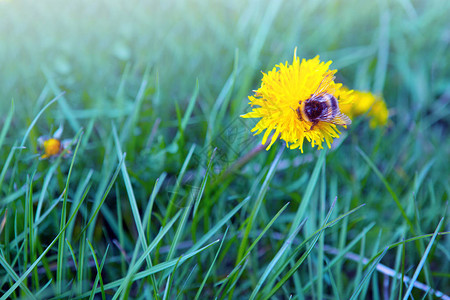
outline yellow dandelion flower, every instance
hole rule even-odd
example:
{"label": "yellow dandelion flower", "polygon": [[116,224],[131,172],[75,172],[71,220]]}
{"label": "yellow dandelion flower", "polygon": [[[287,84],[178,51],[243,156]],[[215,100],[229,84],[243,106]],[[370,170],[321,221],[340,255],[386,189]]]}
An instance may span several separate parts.
{"label": "yellow dandelion flower", "polygon": [[340,133],[336,125],[345,126],[351,124],[351,120],[344,114],[340,112],[339,106],[352,102],[351,90],[340,91],[342,84],[334,82],[334,74],[338,71],[329,69],[331,62],[321,62],[318,56],[308,60],[297,58],[295,50],[292,64],[279,64],[267,73],[263,73],[261,87],[255,91],[253,96],[249,96],[250,104],[254,109],[250,112],[240,117],[247,118],[261,118],[251,131],[257,135],[265,131],[262,141],[264,145],[272,131],[276,130],[266,150],[270,149],[274,142],[279,138],[286,142],[286,146],[292,149],[300,148],[303,153],[303,143],[305,139],[310,142],[312,147],[317,146],[321,150],[324,141],[330,148],[334,138],[338,138]]}
{"label": "yellow dandelion flower", "polygon": [[[354,101],[353,104],[341,106],[341,111],[352,118],[365,114],[371,119],[369,124],[372,129],[378,126],[384,126],[387,124],[389,113],[385,102],[382,97],[373,94],[369,92],[355,90],[353,93],[354,97]],[[343,86],[341,90],[347,90],[349,89]]]}

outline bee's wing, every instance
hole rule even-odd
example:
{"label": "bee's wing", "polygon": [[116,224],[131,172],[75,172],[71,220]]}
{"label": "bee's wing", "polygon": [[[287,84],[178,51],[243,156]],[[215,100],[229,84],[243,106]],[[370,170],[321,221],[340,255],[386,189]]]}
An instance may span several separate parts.
{"label": "bee's wing", "polygon": [[324,77],[320,83],[316,91],[314,92],[313,97],[317,97],[325,93],[331,93],[328,90],[329,85],[332,83],[335,78],[336,77],[332,75],[334,74],[330,72],[328,72]]}
{"label": "bee's wing", "polygon": [[329,109],[326,114],[323,115],[319,118],[318,119],[325,122],[332,123],[338,125],[344,126],[345,125],[350,125],[352,122],[348,116],[344,114],[339,111],[333,118],[333,115],[331,109]]}
{"label": "bee's wing", "polygon": [[350,118],[346,115],[340,112],[330,121],[330,122],[337,125],[342,125],[342,126],[346,125],[350,125],[352,122]]}

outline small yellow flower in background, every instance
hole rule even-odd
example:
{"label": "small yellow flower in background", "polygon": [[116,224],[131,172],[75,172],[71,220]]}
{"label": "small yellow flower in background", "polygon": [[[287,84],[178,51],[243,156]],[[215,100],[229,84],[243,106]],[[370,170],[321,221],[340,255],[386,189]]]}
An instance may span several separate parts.
{"label": "small yellow flower in background", "polygon": [[240,117],[246,118],[261,118],[252,130],[257,135],[265,131],[262,141],[264,145],[272,131],[276,130],[266,150],[270,149],[274,142],[279,138],[286,142],[286,146],[292,149],[300,148],[303,153],[303,143],[305,138],[313,147],[317,145],[318,149],[322,149],[324,141],[330,148],[334,138],[338,138],[340,133],[336,125],[345,126],[351,124],[351,120],[344,114],[340,112],[339,106],[352,103],[352,91],[346,90],[341,90],[342,84],[334,82],[334,74],[338,71],[329,69],[331,61],[326,63],[319,60],[319,56],[308,60],[297,58],[295,50],[292,64],[277,64],[268,74],[263,73],[261,87],[254,92],[254,96],[248,96],[252,111]]}
{"label": "small yellow flower in background", "polygon": [[69,139],[61,140],[63,129],[62,124],[55,132],[52,137],[45,136],[41,136],[37,139],[38,143],[38,151],[43,152],[39,159],[46,159],[56,157],[63,153],[63,157],[67,157],[70,156],[71,152],[69,148],[72,143],[74,142],[73,139]]}
{"label": "small yellow flower in background", "polygon": [[[352,105],[347,105],[341,106],[341,111],[350,117],[353,118],[367,113],[367,115],[370,119],[369,125],[372,129],[378,126],[383,126],[387,125],[389,113],[385,102],[382,97],[373,94],[369,92],[359,91],[355,90],[353,93],[354,97],[354,101]],[[349,89],[344,87],[341,90]]]}
{"label": "small yellow flower in background", "polygon": [[375,102],[368,114],[371,118],[370,122],[369,124],[371,128],[374,128],[378,126],[386,126],[388,121],[389,113],[389,111],[384,100],[380,98],[380,100]]}
{"label": "small yellow flower in background", "polygon": [[60,153],[62,148],[61,142],[58,139],[52,138],[49,139],[44,141],[43,143],[44,155],[41,156],[42,159],[50,157],[56,155]]}

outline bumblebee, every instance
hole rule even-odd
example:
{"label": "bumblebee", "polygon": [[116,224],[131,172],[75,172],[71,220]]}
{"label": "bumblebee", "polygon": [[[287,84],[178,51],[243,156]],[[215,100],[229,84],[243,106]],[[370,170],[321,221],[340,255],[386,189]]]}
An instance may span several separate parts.
{"label": "bumblebee", "polygon": [[330,77],[331,73],[329,73],[322,81],[316,91],[311,97],[304,101],[299,101],[299,106],[296,110],[297,115],[299,120],[303,120],[312,123],[311,130],[321,121],[343,126],[351,124],[351,119],[340,111],[338,101],[332,94],[325,92],[329,84],[334,80],[334,76]]}

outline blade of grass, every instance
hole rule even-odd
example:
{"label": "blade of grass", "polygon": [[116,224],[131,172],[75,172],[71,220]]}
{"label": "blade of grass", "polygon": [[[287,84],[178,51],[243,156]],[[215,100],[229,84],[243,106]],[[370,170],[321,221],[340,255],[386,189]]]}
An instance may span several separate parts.
{"label": "blade of grass", "polygon": [[[241,268],[235,269],[236,274],[235,277],[239,279],[246,268],[249,260],[245,260]],[[231,283],[231,284],[224,294],[224,296],[220,299],[223,299],[226,295],[230,294],[231,291],[234,290],[235,286],[236,286],[237,280]],[[217,294],[220,295],[221,292],[223,287],[226,287],[226,285],[223,285]],[[235,274],[230,273],[228,277],[229,277]]]}
{"label": "blade of grass", "polygon": [[369,270],[367,271],[362,280],[358,285],[355,290],[350,299],[351,300],[357,299],[357,298],[365,285],[365,284],[369,279],[374,271],[375,271],[378,264],[387,252],[388,248],[389,247],[385,248],[381,255],[376,259]]}
{"label": "blade of grass", "polygon": [[5,208],[4,212],[3,210],[3,217],[0,222],[0,235],[5,227],[5,225],[7,221],[8,212],[8,208]]}
{"label": "blade of grass", "polygon": [[355,293],[358,288],[358,286],[361,282],[363,275],[364,268],[364,264],[362,262],[362,258],[365,257],[366,245],[366,237],[364,236],[361,240],[359,255],[361,259],[357,261],[356,272],[353,282],[351,284],[353,287],[353,293]]}
{"label": "blade of grass", "polygon": [[235,56],[232,73],[231,73],[223,86],[216,99],[209,115],[209,120],[208,124],[210,128],[214,128],[215,124],[219,124],[223,123],[223,116],[227,110],[228,104],[231,97],[231,93],[234,86],[236,76],[237,72],[238,62],[238,53],[236,49]]}
{"label": "blade of grass", "polygon": [[[102,260],[101,266],[99,266],[96,254],[94,249],[92,245],[89,240],[86,240],[88,244],[92,254],[96,268],[97,272],[93,287],[94,287],[93,292],[97,286],[99,280],[100,282],[100,286],[102,298],[102,300],[106,300],[105,291],[103,283],[103,281],[101,273],[109,247],[109,244],[106,250],[104,256]],[[94,296],[94,293],[91,293],[91,295],[89,299],[92,300]]]}
{"label": "blade of grass", "polygon": [[144,97],[144,93],[146,89],[148,81],[147,79],[149,74],[149,68],[147,67],[145,71],[137,94],[134,101],[133,106],[133,110],[131,114],[128,118],[122,128],[119,141],[123,144],[125,140],[129,137],[133,136],[132,131],[135,127],[139,117],[139,115]]}
{"label": "blade of grass", "polygon": [[[318,242],[319,244],[318,248],[317,261],[317,278],[318,276],[317,285],[317,295],[318,299],[323,299],[323,271],[324,249],[324,236],[320,235]],[[321,178],[320,187],[320,210],[319,217],[321,221],[325,218],[326,186],[326,160],[322,166]]]}
{"label": "blade of grass", "polygon": [[[310,237],[305,240],[301,245],[306,245],[306,241],[314,237],[308,249],[300,258],[277,285],[272,290],[269,294],[273,293],[281,287],[284,283],[286,281],[291,277],[309,255],[312,250],[317,242],[322,233],[327,227],[326,225],[334,209],[337,200],[337,196],[332,204],[328,213],[323,222],[322,230],[317,231]],[[270,282],[274,282],[280,273],[288,264],[294,257],[300,251],[301,247],[297,247],[290,255],[289,259],[285,259],[281,267],[272,274]],[[268,284],[268,287],[272,286],[272,284]],[[267,287],[265,290],[267,291]]]}
{"label": "blade of grass", "polygon": [[[284,264],[272,275],[273,281],[280,276],[282,270],[286,268],[286,267],[297,252],[301,250],[303,246],[305,246],[307,242],[319,233],[330,226],[346,216],[347,216],[363,206],[360,206],[330,222],[326,225],[319,229],[295,248],[289,258],[285,260]],[[344,250],[349,251],[374,225],[373,223],[368,226],[350,243],[347,246]],[[277,284],[267,295],[263,289],[266,299],[270,298],[284,283],[290,276],[289,272]],[[343,254],[340,256],[338,256],[325,267],[323,271],[326,272],[337,262],[344,256]],[[303,292],[310,288],[314,282],[317,278],[317,275],[313,280],[307,283],[303,288]],[[265,289],[265,290],[269,288],[272,284],[270,281]],[[290,273],[293,273],[294,268],[291,268]],[[302,262],[299,260],[300,264]]]}
{"label": "blade of grass", "polygon": [[[26,198],[27,200],[25,210],[25,228],[27,228],[29,234],[28,238],[29,248],[29,256],[30,260],[36,260],[36,239],[34,230],[33,217],[33,186],[34,178],[37,170],[34,170],[31,176],[31,179],[28,175],[27,177],[30,178],[29,183],[27,185],[28,189],[27,190],[28,195]],[[32,280],[34,284],[34,289],[39,291],[39,280],[38,276],[37,269],[33,269]],[[26,250],[24,251],[25,255],[28,255]]]}
{"label": "blade of grass", "polygon": [[70,106],[66,99],[63,96],[64,94],[58,86],[53,77],[50,70],[46,67],[42,65],[42,71],[47,80],[48,85],[55,95],[61,95],[61,99],[58,103],[60,108],[60,111],[65,117],[68,121],[74,131],[79,131],[81,127],[79,123],[73,114]]}
{"label": "blade of grass", "polygon": [[[5,206],[8,204],[13,203],[21,197],[26,193],[26,189],[25,186],[23,186],[15,192],[10,193],[9,195],[4,198],[2,198],[2,202],[1,205]],[[23,238],[23,235],[22,236]]]}
{"label": "blade of grass", "polygon": [[66,231],[65,231],[67,204],[68,195],[69,187],[70,180],[78,150],[81,142],[83,133],[80,130],[76,136],[77,143],[72,159],[69,169],[64,190],[66,191],[63,198],[63,203],[61,212],[60,229],[60,233],[62,230],[62,235],[58,242],[57,264],[56,287],[57,293],[61,293],[62,289],[63,280],[63,276],[65,272],[64,256],[65,248],[65,235]]}
{"label": "blade of grass", "polygon": [[210,119],[209,124],[220,124],[223,122],[225,114],[229,113],[229,103],[232,98],[234,86],[235,86],[236,78],[242,68],[243,67],[239,67],[239,50],[240,49],[236,48],[234,53],[233,70],[224,85],[218,96],[210,115]]}
{"label": "blade of grass", "polygon": [[[167,258],[167,260],[169,260],[173,258],[176,249],[184,231],[187,220],[192,207],[193,202],[195,198],[191,193],[190,195],[190,199],[185,209],[174,237],[173,237]],[[196,147],[192,146],[187,158],[186,157],[186,162],[188,163],[192,155],[195,148]],[[169,202],[169,207],[166,213],[166,218],[170,213],[170,204]],[[177,182],[178,184],[178,179]]]}
{"label": "blade of grass", "polygon": [[180,185],[190,161],[195,149],[195,144],[193,144],[190,149],[188,154],[183,164],[178,177],[177,178],[174,189],[172,192],[172,196],[170,198],[166,213],[162,224],[165,225],[168,219],[172,212],[174,206],[175,200],[178,195],[178,191],[180,187]]}
{"label": "blade of grass", "polygon": [[247,197],[233,209],[220,220],[206,233],[188,250],[190,251],[194,251],[200,247],[216,233],[227,221],[248,202],[250,198]]}
{"label": "blade of grass", "polygon": [[[270,1],[265,10],[265,13],[261,21],[260,25],[252,43],[252,47],[249,50],[250,64],[252,68],[256,68],[257,63],[260,57],[261,50],[263,47],[273,23],[276,16],[281,5],[281,1]],[[297,226],[292,225],[295,229]]]}
{"label": "blade of grass", "polygon": [[198,265],[194,265],[194,266],[190,272],[189,273],[186,279],[183,284],[183,285],[177,295],[176,299],[178,299],[181,294],[182,294],[185,289],[185,288],[189,281],[197,266]]}
{"label": "blade of grass", "polygon": [[193,217],[195,220],[195,216],[201,201],[206,185],[209,175],[212,165],[213,159],[214,159],[217,148],[215,148],[212,153],[211,158],[209,162],[204,176],[201,185],[200,190],[196,196],[196,200],[194,206],[193,213]]}
{"label": "blade of grass", "polygon": [[289,232],[289,236],[292,232],[293,228],[296,228],[300,222],[301,218],[302,220],[311,199],[313,193],[323,164],[324,164],[326,155],[326,150],[322,150],[317,161],[312,174],[308,183],[303,197],[299,207],[291,225],[291,229]]}
{"label": "blade of grass", "polygon": [[73,260],[75,268],[75,270],[78,270],[78,265],[74,251],[72,246],[68,240],[67,238],[65,241],[67,245]]}
{"label": "blade of grass", "polygon": [[357,151],[363,158],[369,166],[379,178],[383,183],[388,191],[391,195],[401,213],[404,219],[408,225],[412,234],[415,235],[415,231],[413,225],[411,221],[408,217],[399,200],[397,196],[386,179],[383,175],[378,169],[369,157],[363,151],[363,150],[358,147],[356,149]]}
{"label": "blade of grass", "polygon": [[[138,234],[139,240],[143,249],[147,249],[147,243],[145,239],[145,232],[143,228],[139,211],[134,194],[133,188],[129,177],[125,161],[121,165],[122,175],[126,189],[133,216],[134,221]],[[113,135],[116,146],[116,148],[118,159],[122,158],[123,153],[121,149],[120,143],[116,128],[113,123],[112,127]],[[156,292],[158,289],[156,280],[154,276],[150,276],[151,282],[153,286],[154,294],[155,298],[158,299]],[[146,261],[149,268],[152,267],[152,262],[150,256],[145,256]]]}
{"label": "blade of grass", "polygon": [[[36,220],[34,223],[34,229],[32,230],[36,230],[38,229],[38,225],[40,225],[51,212],[59,203],[63,198],[64,194],[64,190],[63,192],[59,197],[58,199],[55,199],[53,203],[49,209],[42,215],[40,219]],[[10,247],[14,247],[18,245],[24,237],[24,232],[18,234],[14,239],[8,243],[10,246]]]}
{"label": "blade of grass", "polygon": [[[405,243],[406,243],[434,236],[432,235],[434,234],[425,234],[427,235],[422,235],[411,238],[404,240],[402,238],[402,241],[394,243],[389,246],[389,250],[394,248]],[[380,251],[367,262],[367,264],[371,264],[373,260],[375,260],[380,254],[381,256],[382,251]],[[450,232],[439,232],[436,234],[441,235],[449,235],[450,233]]]}
{"label": "blade of grass", "polygon": [[373,89],[377,94],[381,94],[383,90],[384,85],[386,76],[389,58],[390,36],[389,38],[390,28],[390,14],[389,7],[386,0],[379,0],[379,21],[378,48],[377,63],[376,67],[375,76],[374,88]]}
{"label": "blade of grass", "polygon": [[[377,272],[374,272],[372,277],[368,280],[372,282],[372,292],[371,297],[375,300],[380,300],[380,290],[378,286],[379,281]],[[381,230],[380,230],[376,241],[371,254],[372,256],[376,253],[376,249],[378,249],[380,244],[381,236]],[[369,281],[367,284],[365,284],[359,298],[368,298],[367,293],[370,285]],[[377,271],[378,270],[378,266],[382,264],[378,263],[375,267]],[[385,289],[384,285],[382,289]]]}
{"label": "blade of grass", "polygon": [[[233,277],[234,278],[238,278],[241,276],[240,272],[238,273],[239,270],[244,271],[241,269],[245,269],[248,260],[245,260],[242,265],[236,267],[230,272],[228,274],[225,279],[223,279],[214,284],[215,287],[220,286],[219,290],[215,293],[214,299],[223,299],[226,297],[227,293],[222,294],[222,292],[229,284],[230,283],[229,278]],[[234,283],[238,280],[235,280],[229,287],[228,291],[229,290],[233,289],[234,285]],[[221,296],[220,298],[218,297]]]}
{"label": "blade of grass", "polygon": [[[127,62],[123,69],[123,70],[117,90],[114,98],[118,106],[119,107],[123,108],[125,106],[124,101],[126,97],[125,98],[124,92],[126,83],[128,80],[130,72],[131,66],[129,62]],[[118,121],[122,121],[121,119]]]}
{"label": "blade of grass", "polygon": [[398,300],[400,300],[403,293],[403,288],[405,277],[405,262],[406,252],[405,245],[405,241],[403,238],[402,247],[402,260],[401,277],[400,287],[399,291]]}
{"label": "blade of grass", "polygon": [[[161,272],[171,268],[178,263],[180,265],[190,258],[202,252],[215,244],[219,241],[217,240],[195,251],[190,252],[184,255],[183,255],[181,259],[177,258],[167,262],[161,263],[152,267],[148,269],[135,274],[132,278],[133,282],[147,277],[153,274]],[[123,278],[104,285],[104,289],[107,290],[111,289],[118,288],[117,292],[121,292],[123,283],[125,279]],[[88,293],[84,293],[76,297],[75,299],[81,299],[89,296],[90,292]],[[63,293],[65,294],[60,295],[59,299],[64,299],[64,297],[67,297],[67,293]],[[95,291],[95,294],[101,290],[98,287]]]}
{"label": "blade of grass", "polygon": [[179,139],[183,136],[189,120],[191,117],[199,92],[199,82],[197,78],[195,87],[191,97],[189,101],[188,106],[185,111],[180,127],[173,141],[174,144],[178,143]]}
{"label": "blade of grass", "polygon": [[[340,253],[324,268],[324,272],[326,272],[330,270],[336,263],[341,261],[345,256],[345,253],[349,252],[367,233],[367,232],[371,230],[375,224],[376,223],[371,223],[362,230],[361,233],[356,236]],[[304,293],[305,292],[310,288],[311,288],[316,278],[314,278],[313,281],[308,282],[303,288]]]}
{"label": "blade of grass", "polygon": [[184,132],[194,110],[195,105],[196,101],[197,103],[198,93],[200,89],[198,79],[195,82],[195,86],[194,91],[192,94],[191,99],[189,99],[189,103],[187,108],[186,109],[182,120],[181,121],[181,127],[179,131],[177,133],[174,140],[177,141]]}
{"label": "blade of grass", "polygon": [[[9,265],[4,256],[3,253],[0,253],[0,264],[8,275],[14,280],[17,282],[21,279],[19,277],[16,273],[13,268]],[[28,296],[33,299],[36,299],[33,293],[28,289],[27,285],[23,282],[21,282],[20,285],[21,289],[23,289]]]}
{"label": "blade of grass", "polygon": [[[415,196],[417,191],[416,190],[413,194],[414,214],[414,221],[415,227],[418,233],[421,234],[423,233],[422,226],[419,205]],[[434,285],[431,274],[431,270],[429,264],[425,263],[423,270],[426,284],[429,286],[434,286]],[[425,247],[424,240],[420,239],[415,246],[419,249],[418,250],[419,255],[423,254],[425,250]],[[415,173],[414,184],[415,188],[419,189],[420,183],[416,184],[420,179],[418,179],[418,175],[416,174]],[[429,299],[432,299],[431,295],[428,295]]]}
{"label": "blade of grass", "polygon": [[151,219],[151,215],[153,210],[153,206],[157,195],[167,175],[164,171],[156,181],[149,200],[148,203],[147,207],[144,213],[143,222],[143,227],[147,227],[147,239],[150,240],[150,235],[151,229],[150,231]]}
{"label": "blade of grass", "polygon": [[258,243],[264,235],[272,225],[278,218],[281,214],[287,207],[290,203],[289,202],[283,206],[278,212],[271,220],[261,232],[258,236],[248,248],[245,253],[243,257],[240,262],[239,262],[235,268],[236,268],[242,265],[250,253]]}
{"label": "blade of grass", "polygon": [[[203,196],[210,173],[215,155],[218,148],[214,148],[211,155],[210,159],[205,172],[204,177],[202,174],[202,168],[198,168],[198,174],[197,178],[203,177],[199,190],[196,194],[196,199],[194,205],[192,216],[192,220],[191,229],[192,240],[196,241],[197,229],[198,223],[202,219],[196,216],[201,200]],[[195,186],[198,186],[198,179],[195,180]],[[215,188],[210,187],[210,190],[213,190]],[[202,165],[203,161],[202,162],[198,165]],[[206,157],[202,159],[206,159]],[[193,189],[197,189],[195,187]],[[191,192],[193,193],[192,189]]]}
{"label": "blade of grass", "polygon": [[[2,187],[5,176],[15,152],[17,149],[17,142],[15,142],[8,155],[6,159],[3,164],[2,170],[0,174],[0,192],[2,189]],[[7,201],[4,197],[2,200],[1,206],[5,205],[14,200],[9,200]]]}
{"label": "blade of grass", "polygon": [[[247,258],[253,249],[258,243],[275,221],[287,207],[291,203],[287,202],[289,203],[285,204],[271,220],[257,237],[246,251],[243,257],[240,262],[236,265],[226,278],[226,279],[221,282],[222,286],[216,295],[217,298],[224,287],[229,284],[233,287],[238,280],[240,275],[237,272],[240,268],[241,270],[240,274],[242,274],[243,270],[247,261]],[[232,275],[237,274],[236,277]]]}
{"label": "blade of grass", "polygon": [[[349,251],[342,251],[329,246],[327,248],[327,252],[335,255],[339,255],[343,253],[345,258],[359,263],[361,262],[365,265],[364,269],[369,266],[380,256],[380,253],[369,259],[356,254]],[[397,279],[401,280],[402,283],[407,283],[411,281],[409,277],[404,275],[404,269],[403,271],[403,275],[398,273],[397,271],[386,266],[380,263],[379,262],[376,266],[377,271],[387,276]],[[444,294],[440,291],[432,289],[430,286],[417,281],[413,283],[414,287],[423,291],[431,293],[438,297],[447,299]],[[394,245],[402,245],[402,249],[398,252],[404,252],[405,248],[405,242],[411,242],[428,237],[430,237],[434,234],[429,234],[429,235],[412,238],[408,240],[404,240],[402,237],[402,242],[397,243]],[[450,234],[450,232],[441,232],[437,235]],[[389,250],[393,248],[392,245],[386,248]],[[384,251],[383,249],[381,255]],[[404,257],[401,258],[404,259]]]}
{"label": "blade of grass", "polygon": [[36,210],[35,218],[35,222],[39,219],[44,201],[45,195],[46,195],[45,191],[47,191],[48,186],[54,173],[59,165],[60,160],[57,160],[58,163],[52,164],[45,176],[43,186],[42,184],[41,192],[40,196],[38,200],[38,204]]}
{"label": "blade of grass", "polygon": [[38,113],[29,126],[25,134],[19,147],[19,148],[23,148],[25,144],[25,142],[32,129],[38,120],[45,110],[55,102],[61,98],[65,93],[66,92],[62,92],[59,94],[43,107]]}
{"label": "blade of grass", "polygon": [[266,279],[275,267],[278,262],[289,248],[291,245],[293,240],[303,226],[306,221],[306,218],[305,221],[301,223],[300,224],[292,233],[284,243],[280,249],[271,261],[260,278],[255,288],[250,296],[249,300],[255,299],[262,285]]}
{"label": "blade of grass", "polygon": [[172,272],[169,276],[167,280],[166,288],[164,293],[163,300],[169,299],[170,293],[171,288],[173,283],[173,279],[175,275],[175,271],[177,270],[178,264],[182,257],[183,256],[180,256],[177,262],[174,267]]}
{"label": "blade of grass", "polygon": [[[272,163],[263,183],[260,189],[254,205],[250,215],[248,218],[247,225],[240,245],[238,249],[238,254],[236,259],[235,267],[242,259],[246,250],[250,233],[252,229],[257,215],[260,209],[261,205],[273,176],[275,175],[276,168],[281,158],[284,148],[282,146]],[[229,295],[229,298],[231,298],[233,294],[233,289]],[[231,281],[232,282],[238,279],[237,278],[233,278]]]}
{"label": "blade of grass", "polygon": [[[98,269],[103,270],[104,265],[106,260],[106,258],[109,248],[109,243],[105,251],[105,253],[103,257],[101,262],[100,267],[100,268]],[[99,278],[99,276],[96,276],[95,283],[94,281],[94,286],[97,286]]]}
{"label": "blade of grass", "polygon": [[419,189],[427,175],[434,163],[435,163],[436,159],[432,159],[425,165],[417,176],[414,181],[413,189],[411,194],[416,195],[417,195]]}
{"label": "blade of grass", "polygon": [[81,236],[79,246],[79,259],[78,257],[79,266],[78,271],[76,275],[77,285],[77,293],[80,294],[83,292],[84,282],[85,268],[85,264],[86,256],[85,258],[86,247],[85,243],[87,239],[86,238],[86,232],[84,232]]}
{"label": "blade of grass", "polygon": [[199,299],[199,298],[209,276],[212,271],[213,267],[222,248],[223,244],[224,240],[225,242],[226,236],[229,228],[228,226],[222,238],[222,240],[217,251],[215,256],[200,286],[200,287],[197,292],[194,299],[195,300]]}
{"label": "blade of grass", "polygon": [[[98,186],[97,191],[95,194],[94,199],[92,206],[93,208],[99,207],[103,215],[107,220],[109,224],[115,231],[117,234],[117,226],[115,217],[111,218],[109,213],[108,206],[99,204],[104,201],[103,197],[106,197],[105,192],[111,182],[112,175],[117,169],[117,163],[114,154],[113,154],[115,150],[113,138],[112,137],[107,140],[105,152],[103,156],[103,165],[102,170],[100,176],[101,179]],[[95,224],[98,216],[98,213],[97,216],[93,215],[93,219],[87,229],[87,237],[90,241],[94,239],[93,235],[96,228]],[[118,160],[120,163],[121,157],[126,154],[122,153],[118,156]],[[116,194],[116,198],[121,196]]]}
{"label": "blade of grass", "polygon": [[[333,291],[333,297],[332,299],[340,300],[340,296],[339,289],[336,284],[333,273],[332,274],[331,270],[328,270],[328,274],[332,291]],[[325,260],[328,262],[328,259]]]}
{"label": "blade of grass", "polygon": [[275,174],[276,168],[280,160],[285,147],[281,147],[275,158],[272,163],[264,181],[260,189],[254,205],[250,215],[248,218],[248,222],[240,245],[238,250],[238,254],[236,260],[236,266],[241,261],[247,248],[248,241],[250,233],[252,229],[257,215],[259,211],[263,200],[265,196],[270,183]]}
{"label": "blade of grass", "polygon": [[43,299],[44,297],[40,295],[49,287],[52,282],[52,279],[51,279],[37,292],[36,292],[34,296],[39,299]]}
{"label": "blade of grass", "polygon": [[[12,100],[11,103],[11,107],[7,116],[2,126],[2,129],[0,133],[0,149],[2,148],[5,137],[8,130],[11,124],[11,121],[14,114],[14,100]],[[1,188],[1,184],[0,186]]]}
{"label": "blade of grass", "polygon": [[[91,182],[94,171],[93,169],[89,169],[89,170],[87,174],[83,174],[83,180],[79,182],[73,197],[72,200],[71,211],[70,209],[69,214],[72,214],[74,208],[86,190],[86,189],[90,189],[93,183]],[[75,224],[70,224],[66,232],[66,238],[73,241],[73,233],[75,226]],[[82,211],[82,215],[84,213],[83,209]],[[83,217],[87,217],[87,215]],[[82,141],[81,146],[83,143]]]}
{"label": "blade of grass", "polygon": [[430,253],[432,247],[437,236],[444,219],[442,217],[434,233],[423,255],[409,284],[410,284],[404,295],[403,299],[406,300],[408,299],[411,293],[415,283],[425,263],[429,253]]}
{"label": "blade of grass", "polygon": [[109,183],[103,194],[103,195],[99,204],[94,211],[93,211],[89,220],[82,231],[81,231],[80,235],[86,231],[91,223],[95,218],[99,212],[107,196],[112,188],[123,165],[126,157],[126,156],[125,152],[120,158],[119,163],[116,168],[116,169],[111,177],[109,181]]}
{"label": "blade of grass", "polygon": [[[72,157],[72,161],[70,164],[69,171],[67,175],[66,185],[64,189],[67,193],[64,193],[62,209],[61,210],[61,218],[59,230],[61,232],[63,228],[65,228],[66,221],[67,201],[69,188],[70,178],[72,174],[73,168],[80,144],[83,136],[83,132],[79,131],[75,138],[78,142]],[[57,266],[56,273],[56,292],[61,294],[63,281],[62,282],[65,271],[64,256],[65,248],[64,240],[65,242],[66,229],[62,233],[61,238],[58,242]]]}
{"label": "blade of grass", "polygon": [[[21,285],[24,280],[32,271],[47,253],[60,238],[63,233],[73,219],[84,201],[85,197],[83,197],[73,214],[72,214],[64,227],[42,253],[30,266],[22,275],[5,293],[1,298],[0,296],[0,300],[5,300]],[[64,191],[65,194],[68,191]]]}
{"label": "blade of grass", "polygon": [[[157,236],[153,240],[148,247],[144,247],[145,251],[141,254],[139,259],[135,263],[130,265],[127,275],[113,297],[115,300],[121,293],[123,289],[127,290],[127,288],[132,282],[135,275],[141,267],[142,263],[150,257],[149,254],[157,245],[167,233],[172,226],[179,217],[183,211],[178,211],[178,212],[167,224],[167,225],[162,228]],[[155,298],[159,298],[157,294],[157,290],[154,290],[154,294]],[[155,280],[154,288],[158,287]],[[148,266],[148,270],[152,268],[152,266]],[[153,274],[148,274],[151,275]]]}

